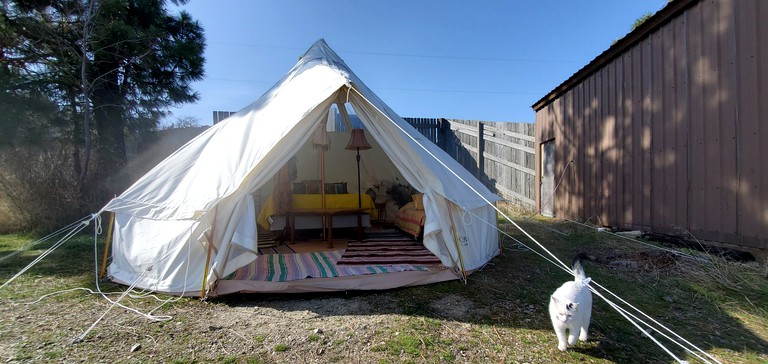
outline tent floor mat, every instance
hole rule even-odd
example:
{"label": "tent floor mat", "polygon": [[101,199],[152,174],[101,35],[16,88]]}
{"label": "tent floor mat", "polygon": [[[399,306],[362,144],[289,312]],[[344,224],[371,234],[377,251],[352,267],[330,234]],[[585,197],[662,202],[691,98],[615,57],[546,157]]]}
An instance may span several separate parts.
{"label": "tent floor mat", "polygon": [[[458,275],[451,270],[439,264],[415,265],[411,268],[394,265],[372,265],[346,266],[337,264],[349,242],[341,240],[335,241],[334,248],[328,248],[325,241],[313,240],[282,245],[275,248],[260,249],[261,254],[257,260],[263,264],[259,267],[253,263],[242,268],[227,278],[219,281],[212,295],[221,295],[239,292],[244,293],[284,293],[325,292],[359,290],[381,290],[401,287],[422,285],[459,279]],[[310,263],[326,259],[330,260],[316,266]],[[292,272],[281,273],[287,266]],[[351,245],[368,245],[363,242],[358,242]],[[411,240],[406,245],[419,244]]]}
{"label": "tent floor mat", "polygon": [[298,293],[376,290],[384,290],[402,287],[417,286],[460,279],[458,275],[451,270],[442,266],[430,268],[424,271],[406,271],[381,274],[374,274],[326,278],[312,278],[281,282],[262,281],[224,280],[218,281],[217,286],[210,296],[215,296],[236,293]]}

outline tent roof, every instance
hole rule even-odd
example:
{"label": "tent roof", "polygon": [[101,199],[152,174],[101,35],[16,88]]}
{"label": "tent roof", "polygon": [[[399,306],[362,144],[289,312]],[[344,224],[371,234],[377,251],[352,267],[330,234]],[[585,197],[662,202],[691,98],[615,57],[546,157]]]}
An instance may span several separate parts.
{"label": "tent roof", "polygon": [[[120,195],[108,203],[103,209],[151,219],[166,220],[196,219],[211,209],[221,200],[235,193],[250,193],[264,183],[264,176],[271,177],[295,151],[294,145],[303,145],[311,135],[311,131],[327,114],[328,108],[334,103],[351,102],[369,132],[393,159],[400,170],[406,169],[405,178],[412,185],[421,191],[429,188],[462,206],[474,208],[499,199],[482,185],[473,187],[449,175],[454,174],[464,180],[475,179],[464,168],[450,157],[439,159],[435,156],[443,152],[409,125],[363,84],[344,62],[323,40],[318,40],[286,75],[255,102],[204,132],[161,162]],[[443,163],[413,163],[417,160],[434,159]],[[391,135],[405,135],[394,140]]]}

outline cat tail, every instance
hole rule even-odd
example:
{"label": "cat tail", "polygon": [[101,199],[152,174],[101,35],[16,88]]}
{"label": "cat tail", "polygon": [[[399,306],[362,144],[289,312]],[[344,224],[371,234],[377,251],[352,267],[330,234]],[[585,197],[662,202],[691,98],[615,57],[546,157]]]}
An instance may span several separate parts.
{"label": "cat tail", "polygon": [[573,258],[572,265],[572,269],[574,276],[577,281],[583,281],[587,279],[582,264],[582,259],[587,260],[593,260],[585,253],[579,253]]}

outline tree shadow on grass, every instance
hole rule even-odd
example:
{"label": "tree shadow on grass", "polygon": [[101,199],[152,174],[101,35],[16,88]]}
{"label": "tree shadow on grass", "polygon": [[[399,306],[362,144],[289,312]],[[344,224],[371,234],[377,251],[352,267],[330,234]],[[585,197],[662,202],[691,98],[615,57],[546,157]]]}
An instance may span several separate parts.
{"label": "tree shadow on grass", "polygon": [[[280,312],[306,311],[322,317],[393,315],[404,317],[409,323],[406,328],[427,335],[436,335],[433,327],[446,327],[449,331],[454,324],[467,324],[472,332],[466,345],[483,343],[474,339],[472,335],[491,337],[493,346],[504,347],[523,346],[523,350],[538,352],[561,361],[573,360],[574,355],[618,362],[672,362],[671,358],[601,300],[595,298],[589,342],[572,347],[568,353],[559,353],[547,310],[549,295],[565,281],[570,279],[567,274],[530,252],[520,249],[512,240],[504,239],[504,252],[481,270],[470,275],[466,285],[459,280],[423,286],[382,291],[359,291],[286,295],[234,294],[212,300],[227,307],[251,307],[270,308]],[[767,358],[768,344],[762,335],[741,322],[755,312],[743,301],[766,302],[765,298],[746,291],[747,299],[738,295],[745,293],[723,292],[686,279],[687,275],[675,270],[646,271],[642,265],[612,265],[606,260],[614,250],[623,252],[623,246],[605,242],[598,234],[572,231],[565,237],[531,223],[524,227],[536,236],[546,238],[548,247],[564,260],[580,251],[588,251],[598,256],[598,261],[585,263],[588,275],[705,350],[714,351],[716,356],[736,355],[742,358]],[[93,243],[89,234],[84,234],[56,250],[25,274],[37,277],[82,277],[82,284],[89,287],[93,285],[94,262]],[[0,275],[6,280],[35,258],[47,246],[4,260],[0,265]],[[666,344],[677,356],[684,357],[683,351],[672,344]],[[522,235],[516,234],[515,239],[523,240]],[[6,249],[0,256],[13,252]]]}
{"label": "tree shadow on grass", "polygon": [[[458,281],[376,292],[356,292],[286,295],[236,295],[221,297],[218,301],[233,306],[251,306],[266,307],[285,312],[306,310],[322,316],[395,314],[415,319],[437,320],[447,326],[451,322],[470,324],[473,328],[498,339],[495,343],[504,347],[512,347],[528,340],[532,343],[529,350],[544,350],[558,361],[568,361],[571,354],[618,362],[675,362],[672,358],[602,300],[595,295],[589,341],[570,348],[568,353],[560,353],[556,348],[557,343],[549,318],[547,305],[550,294],[564,282],[571,279],[567,274],[530,252],[519,250],[511,240],[505,239],[504,253],[481,270],[470,275],[466,285]],[[716,297],[724,293],[714,290],[709,293],[683,271],[689,266],[675,263],[652,271],[640,260],[637,264],[615,265],[605,257],[615,256],[614,250],[621,252],[621,256],[650,257],[660,256],[651,248],[643,247],[629,254],[625,243],[606,242],[595,233],[574,231],[564,237],[527,223],[526,229],[547,238],[547,246],[565,262],[581,250],[598,255],[598,261],[585,263],[587,275],[702,349],[725,361],[730,354],[744,358],[768,358],[768,342],[733,314],[733,308],[745,302],[732,295],[725,299]],[[657,333],[653,333],[672,353],[681,358],[694,359],[682,349]],[[745,298],[763,302],[759,296]],[[520,241],[525,237],[515,235]]]}

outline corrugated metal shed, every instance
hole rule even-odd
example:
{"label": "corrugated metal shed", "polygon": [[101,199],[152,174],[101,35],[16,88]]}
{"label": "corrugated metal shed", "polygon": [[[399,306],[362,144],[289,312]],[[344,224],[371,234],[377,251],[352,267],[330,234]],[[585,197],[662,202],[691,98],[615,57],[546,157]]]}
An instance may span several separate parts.
{"label": "corrugated metal shed", "polygon": [[[692,234],[697,238],[747,247],[768,249],[768,168],[761,158],[768,158],[768,25],[768,2],[757,0],[675,0],[532,106],[536,112],[536,139],[539,146],[548,141],[554,143],[555,178],[564,177],[554,194],[554,214],[559,217],[594,221],[606,226],[643,229],[661,233]],[[541,176],[541,153],[537,153],[537,179]],[[537,184],[537,202],[548,199],[542,193]]]}

